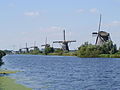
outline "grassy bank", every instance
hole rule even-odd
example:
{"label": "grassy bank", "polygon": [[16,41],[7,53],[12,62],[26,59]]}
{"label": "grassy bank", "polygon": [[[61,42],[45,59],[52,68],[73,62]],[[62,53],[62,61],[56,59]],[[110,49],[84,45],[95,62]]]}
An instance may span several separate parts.
{"label": "grassy bank", "polygon": [[120,58],[120,54],[103,54],[99,55],[99,57],[104,58]]}
{"label": "grassy bank", "polygon": [[21,71],[16,71],[4,70],[0,70],[0,74],[10,74],[19,72]]}
{"label": "grassy bank", "polygon": [[77,56],[76,52],[69,52],[67,53],[50,53],[47,55],[52,55],[65,56]]}
{"label": "grassy bank", "polygon": [[[101,54],[96,56],[92,55],[94,56],[87,55],[89,56],[81,56],[83,57],[79,56],[78,52],[69,52],[67,53],[48,53],[47,55],[51,55],[64,56],[77,56],[81,58],[86,58],[90,57],[95,58],[120,58],[120,54]],[[25,53],[25,55],[46,55],[44,53],[33,54],[29,53]]]}
{"label": "grassy bank", "polygon": [[0,90],[33,90],[31,89],[16,83],[14,79],[10,79],[10,78],[5,76],[5,75],[15,73],[20,71],[16,71],[4,70],[0,70]]}
{"label": "grassy bank", "polygon": [[4,76],[0,77],[0,90],[31,90],[33,89],[27,88],[24,86],[20,85],[14,82],[16,81],[13,79],[8,78],[10,77],[2,77]]}

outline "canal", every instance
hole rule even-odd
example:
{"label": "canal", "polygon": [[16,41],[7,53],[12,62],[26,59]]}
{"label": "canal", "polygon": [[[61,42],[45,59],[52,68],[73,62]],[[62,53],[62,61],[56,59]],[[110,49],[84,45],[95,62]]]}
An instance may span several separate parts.
{"label": "canal", "polygon": [[81,58],[69,56],[50,56],[32,55],[8,55],[4,57],[3,58],[4,65],[1,66],[2,69],[21,71],[14,74],[9,74],[8,76],[13,79],[15,79],[17,83],[25,86],[34,90],[120,90],[120,59],[116,58]]}

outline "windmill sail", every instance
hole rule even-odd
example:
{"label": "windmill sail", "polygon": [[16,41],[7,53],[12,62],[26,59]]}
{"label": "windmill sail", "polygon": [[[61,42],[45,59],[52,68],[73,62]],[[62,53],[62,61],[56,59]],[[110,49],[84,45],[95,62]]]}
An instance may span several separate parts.
{"label": "windmill sail", "polygon": [[102,15],[100,13],[100,18],[99,25],[98,32],[100,32],[101,26],[101,21]]}

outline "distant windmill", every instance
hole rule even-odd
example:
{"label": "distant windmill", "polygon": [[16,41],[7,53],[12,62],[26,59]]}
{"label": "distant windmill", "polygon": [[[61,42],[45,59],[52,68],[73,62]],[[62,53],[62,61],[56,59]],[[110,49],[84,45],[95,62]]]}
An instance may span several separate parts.
{"label": "distant windmill", "polygon": [[65,51],[69,51],[69,45],[68,44],[72,42],[76,42],[76,40],[67,41],[65,38],[66,38],[65,34],[65,30],[63,30],[63,36],[64,40],[62,41],[55,41],[52,43],[61,43],[62,45],[62,49]]}
{"label": "distant windmill", "polygon": [[22,51],[22,50],[26,50],[25,51],[27,54],[29,52],[29,48],[28,47],[26,42],[26,47],[24,48],[19,49],[20,54]]}
{"label": "distant windmill", "polygon": [[50,44],[47,44],[47,36],[46,38],[45,43],[46,44],[40,46],[47,48],[50,47]]}
{"label": "distant windmill", "polygon": [[36,41],[34,41],[34,45],[30,47],[29,48],[29,49],[38,50],[39,49],[37,45],[36,47]]}
{"label": "distant windmill", "polygon": [[102,31],[101,30],[101,19],[102,15],[100,13],[100,18],[99,25],[98,32],[93,32],[92,34],[95,36],[97,36],[96,40],[95,45],[101,45],[105,43],[106,42],[110,41],[111,39],[110,38],[110,34],[108,32]]}

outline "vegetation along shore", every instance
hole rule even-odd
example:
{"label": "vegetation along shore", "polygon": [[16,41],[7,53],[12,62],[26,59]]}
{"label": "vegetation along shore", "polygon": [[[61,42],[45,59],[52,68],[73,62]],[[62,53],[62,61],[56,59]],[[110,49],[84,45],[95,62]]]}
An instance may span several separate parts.
{"label": "vegetation along shore", "polygon": [[102,58],[120,58],[120,49],[117,49],[117,47],[115,43],[114,45],[112,41],[108,41],[110,42],[107,42],[101,45],[93,45],[87,42],[86,42],[79,47],[78,50],[73,51],[69,51],[68,53],[68,51],[64,51],[61,49],[55,49],[52,47],[46,47],[44,51],[40,51],[39,49],[35,50],[32,50],[26,53],[27,52],[19,53],[20,54],[25,54],[40,55],[53,55],[68,56],[77,56],[83,58],[88,58],[90,57],[95,58],[99,58],[97,57]]}

